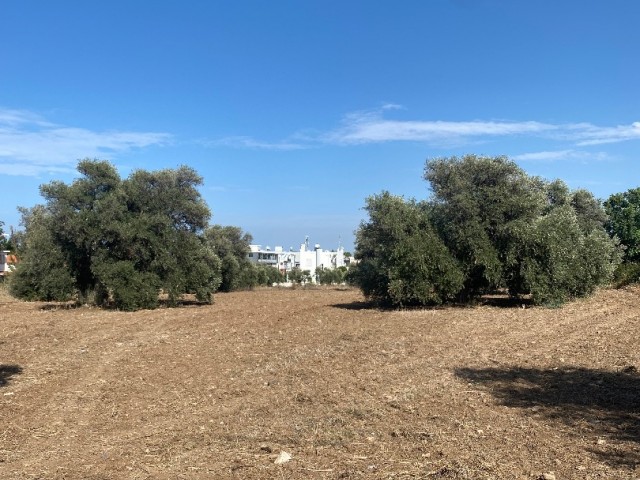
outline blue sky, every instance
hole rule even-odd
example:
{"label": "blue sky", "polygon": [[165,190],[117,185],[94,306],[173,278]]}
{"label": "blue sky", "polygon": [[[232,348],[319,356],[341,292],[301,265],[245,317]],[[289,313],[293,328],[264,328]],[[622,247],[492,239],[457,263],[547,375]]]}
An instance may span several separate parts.
{"label": "blue sky", "polygon": [[428,186],[421,178],[425,159],[469,153],[510,156],[530,174],[565,180],[573,188],[587,188],[600,198],[640,185],[639,149],[640,143],[640,3],[630,0],[541,0],[269,1],[162,1],[0,1],[0,221],[18,226],[17,206],[32,206],[41,201],[37,186],[52,180],[73,181],[78,158],[109,159],[125,177],[133,170],[172,168],[185,163],[205,177],[202,193],[213,212],[212,223],[239,225],[263,245],[297,246],[309,234],[311,242],[335,249],[340,238],[347,249],[353,248],[353,233],[363,217],[364,198],[385,189],[408,197],[427,198]]}

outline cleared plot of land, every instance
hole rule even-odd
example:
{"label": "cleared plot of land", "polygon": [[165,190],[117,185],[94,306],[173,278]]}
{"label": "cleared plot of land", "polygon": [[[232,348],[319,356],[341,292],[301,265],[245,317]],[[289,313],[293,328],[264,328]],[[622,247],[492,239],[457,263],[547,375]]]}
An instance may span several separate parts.
{"label": "cleared plot of land", "polygon": [[[482,307],[429,310],[384,311],[368,308],[356,290],[321,289],[317,290],[267,290],[216,295],[216,304],[131,313],[18,302],[0,297],[0,479],[55,479],[364,478],[534,479],[552,471],[557,479],[638,478],[640,474],[640,401],[640,301],[640,289],[600,292],[596,297],[558,309]],[[292,460],[279,465],[274,463],[281,451],[289,452]]]}

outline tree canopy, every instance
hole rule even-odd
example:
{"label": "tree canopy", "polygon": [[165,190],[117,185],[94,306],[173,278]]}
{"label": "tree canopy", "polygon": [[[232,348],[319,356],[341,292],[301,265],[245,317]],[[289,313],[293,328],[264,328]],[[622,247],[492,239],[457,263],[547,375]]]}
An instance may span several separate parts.
{"label": "tree canopy", "polygon": [[606,216],[601,204],[586,190],[571,191],[562,181],[549,182],[529,175],[508,158],[468,155],[463,157],[439,158],[426,162],[424,177],[430,184],[432,195],[428,201],[422,202],[395,197],[386,192],[367,199],[368,221],[362,223],[356,235],[356,259],[360,260],[353,278],[367,296],[392,305],[427,305],[453,301],[470,301],[486,293],[504,289],[514,296],[530,294],[536,303],[554,304],[591,293],[596,287],[609,281],[621,254],[615,242],[607,236],[604,227]]}
{"label": "tree canopy", "polygon": [[620,241],[624,249],[624,261],[615,272],[614,279],[616,286],[620,287],[628,284],[640,282],[640,188],[635,188],[622,193],[612,194],[603,204],[608,217],[606,225],[609,234]]}
{"label": "tree canopy", "polygon": [[430,222],[426,206],[392,195],[387,192],[367,198],[366,209],[371,220],[362,223],[356,234],[356,257],[359,261],[351,277],[352,282],[360,286],[366,296],[383,302],[401,306],[413,304],[439,304],[452,298],[462,289],[463,275],[459,265],[438,236]]}
{"label": "tree canopy", "polygon": [[234,226],[213,225],[206,229],[204,235],[208,245],[214,251],[221,261],[221,281],[220,290],[226,292],[254,287],[258,283],[257,274],[247,257],[252,239],[251,235],[243,232],[241,228]]}
{"label": "tree canopy", "polygon": [[630,262],[640,262],[640,188],[635,188],[622,193],[618,193],[610,196],[604,203],[605,210],[609,218],[607,224],[607,228],[611,235],[617,236],[625,247],[625,261]]}
{"label": "tree canopy", "polygon": [[0,221],[0,250],[5,250],[8,248],[9,242],[8,238],[4,235],[6,235],[3,229],[4,223],[3,221]]}
{"label": "tree canopy", "polygon": [[226,292],[237,290],[251,289],[257,286],[268,286],[284,281],[283,276],[279,270],[269,265],[254,264],[248,258],[252,236],[248,233],[243,232],[241,228],[233,226],[212,225],[205,230],[204,235],[206,242],[221,260],[221,281],[220,290]]}
{"label": "tree canopy", "polygon": [[201,235],[210,217],[209,209],[196,188],[202,184],[202,178],[190,167],[150,172],[139,169],[123,180],[112,165],[105,161],[83,160],[78,165],[80,177],[69,185],[56,181],[40,186],[46,204],[22,210],[26,235],[22,261],[11,281],[12,291],[16,296],[29,299],[64,300],[76,295],[82,300],[103,304],[111,301],[119,308],[129,310],[156,307],[160,290],[166,293],[169,303],[174,304],[182,294],[193,293],[199,301],[210,301],[220,282],[220,261]]}

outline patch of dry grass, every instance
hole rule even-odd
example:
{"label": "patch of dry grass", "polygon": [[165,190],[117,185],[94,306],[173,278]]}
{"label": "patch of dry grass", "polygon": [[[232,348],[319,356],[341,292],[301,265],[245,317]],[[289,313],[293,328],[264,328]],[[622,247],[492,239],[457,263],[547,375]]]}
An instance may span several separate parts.
{"label": "patch of dry grass", "polygon": [[[555,472],[556,478],[636,478],[640,437],[640,387],[638,374],[639,289],[601,292],[593,298],[557,309],[480,307],[400,311],[381,311],[369,308],[356,290],[264,290],[217,295],[215,305],[127,313],[86,308],[66,309],[41,304],[0,301],[0,401],[4,420],[0,440],[0,477],[10,479],[45,478],[161,478],[384,478],[535,479],[545,472]],[[286,464],[274,463],[282,450],[293,456]]]}
{"label": "patch of dry grass", "polygon": [[14,301],[8,292],[8,287],[6,279],[4,279],[0,278],[0,303],[5,303]]}

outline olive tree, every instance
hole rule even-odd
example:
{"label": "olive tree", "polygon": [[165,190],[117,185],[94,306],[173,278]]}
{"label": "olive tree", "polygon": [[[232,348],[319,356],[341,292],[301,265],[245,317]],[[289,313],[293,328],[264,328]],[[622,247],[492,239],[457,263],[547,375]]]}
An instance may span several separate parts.
{"label": "olive tree", "polygon": [[[219,259],[201,236],[211,214],[197,188],[203,179],[190,167],[152,172],[138,170],[122,181],[113,165],[103,161],[83,160],[77,165],[80,176],[69,185],[56,180],[40,187],[45,204],[34,208],[25,225],[27,247],[15,275],[14,294],[24,298],[44,298],[40,283],[48,282],[52,274],[47,264],[39,261],[46,253],[41,244],[46,243],[53,249],[56,268],[53,272],[64,271],[71,279],[72,289],[80,301],[101,304],[113,301],[116,307],[128,310],[156,307],[160,291],[166,293],[170,304],[174,304],[183,293],[194,293],[199,301],[210,301],[220,282]],[[66,299],[69,290],[64,288],[64,294],[51,299]]]}
{"label": "olive tree", "polygon": [[608,216],[607,229],[612,236],[617,236],[622,244],[625,246],[625,256],[624,258],[626,262],[640,262],[640,188],[635,188],[622,193],[617,193],[610,196],[604,203],[605,210]]}
{"label": "olive tree", "polygon": [[601,204],[586,190],[571,191],[562,181],[548,181],[530,176],[508,158],[468,155],[463,157],[439,158],[426,162],[424,177],[430,184],[432,195],[427,202],[408,201],[385,192],[367,199],[366,210],[370,219],[361,224],[356,234],[356,258],[360,262],[351,276],[368,297],[398,306],[413,304],[426,305],[455,300],[469,302],[487,293],[504,290],[515,296],[528,295],[537,303],[554,304],[592,293],[594,289],[609,282],[620,259],[620,250],[615,239],[609,238],[604,229],[606,215]]}
{"label": "olive tree", "polygon": [[432,221],[442,240],[461,266],[465,277],[463,293],[465,297],[470,299],[504,286],[504,258],[513,239],[511,233],[515,224],[530,222],[541,214],[545,201],[543,182],[535,177],[530,177],[513,162],[504,157],[484,157],[468,155],[461,158],[456,157],[434,159],[426,163],[424,177],[430,184],[432,195],[430,201]]}
{"label": "olive tree", "polygon": [[214,225],[207,228],[204,233],[207,243],[221,260],[221,281],[220,290],[227,292],[240,289],[252,288],[259,283],[258,272],[248,259],[247,256],[250,251],[250,244],[253,237],[248,233],[244,233],[240,227]]}
{"label": "olive tree", "polygon": [[625,250],[624,255],[624,263],[616,270],[614,278],[616,286],[622,286],[632,283],[640,282],[640,188],[634,188],[622,193],[617,193],[610,196],[603,204],[608,215],[607,230],[612,237],[619,239]]}
{"label": "olive tree", "polygon": [[311,272],[308,270],[302,270],[298,267],[294,267],[289,273],[288,277],[291,282],[295,284],[303,284],[310,283],[312,280]]}
{"label": "olive tree", "polygon": [[272,286],[275,284],[283,283],[285,280],[285,276],[280,270],[269,265],[252,265],[252,269],[256,277],[256,281],[257,285],[262,286]]}
{"label": "olive tree", "polygon": [[358,262],[350,276],[351,280],[360,287],[366,296],[382,303],[399,306],[439,304],[452,299],[463,289],[464,275],[457,262],[437,234],[431,223],[426,206],[386,192],[367,198],[365,209],[369,216],[369,221],[362,222],[356,234],[356,248],[355,257]]}
{"label": "olive tree", "polygon": [[340,284],[345,282],[346,272],[347,274],[347,268],[343,266],[335,268],[326,268],[318,267],[316,270],[316,277],[319,284],[325,285]]}
{"label": "olive tree", "polygon": [[616,242],[612,241],[602,228],[593,228],[585,232],[583,220],[569,204],[565,204],[536,219],[530,224],[521,224],[518,232],[514,231],[514,242],[507,258],[507,270],[510,274],[506,280],[510,292],[515,295],[530,293],[534,302],[539,304],[558,305],[570,299],[589,295],[599,286],[608,282],[620,260],[621,252]]}
{"label": "olive tree", "polygon": [[71,299],[75,291],[74,279],[65,264],[65,256],[61,247],[55,243],[53,234],[54,228],[50,217],[43,206],[37,206],[30,209],[24,208],[19,209],[22,216],[22,224],[25,228],[24,240],[21,246],[22,256],[16,272],[9,277],[9,289],[12,295],[27,300],[62,301]]}

